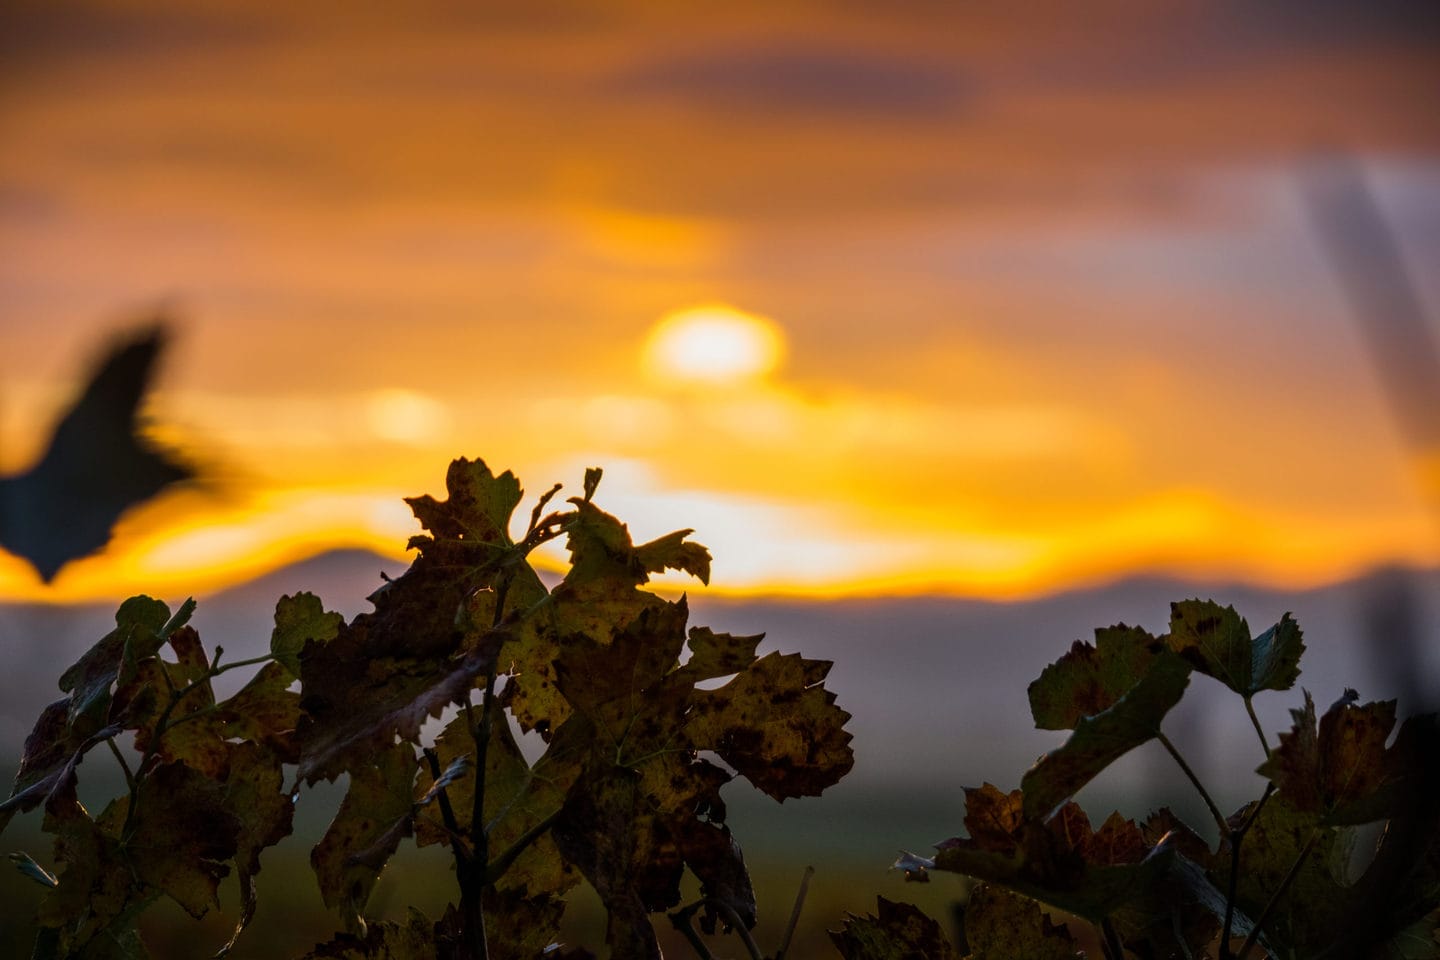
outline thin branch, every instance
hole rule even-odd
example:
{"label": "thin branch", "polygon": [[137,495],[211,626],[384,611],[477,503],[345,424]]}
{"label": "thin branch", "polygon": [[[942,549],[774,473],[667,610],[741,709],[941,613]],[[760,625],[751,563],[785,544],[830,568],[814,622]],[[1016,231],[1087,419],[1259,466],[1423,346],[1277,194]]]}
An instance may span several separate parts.
{"label": "thin branch", "polygon": [[529,846],[551,828],[560,815],[561,810],[557,809],[523,834],[499,856],[489,862],[485,874],[486,885],[494,884]]}
{"label": "thin branch", "polygon": [[807,866],[803,875],[791,913],[774,960],[783,960],[790,946],[804,903],[808,890],[808,886],[815,872],[815,867]]}
{"label": "thin branch", "polygon": [[208,673],[206,680],[237,668],[272,662],[275,658],[271,653],[260,656],[228,663],[222,666],[213,667]]}
{"label": "thin branch", "polygon": [[1235,908],[1237,904],[1237,897],[1240,860],[1240,847],[1249,830],[1275,790],[1274,784],[1270,782],[1266,786],[1262,796],[1238,828],[1230,832],[1229,841],[1231,848],[1231,864],[1226,901],[1226,909],[1222,931],[1220,956],[1225,959],[1231,956],[1229,946]]}
{"label": "thin branch", "polygon": [[[468,855],[459,843],[455,842],[454,838],[463,836],[456,819],[446,789],[442,787],[437,791],[436,800],[439,807],[444,825],[452,838],[452,846],[458,872],[468,863]],[[434,749],[426,747],[422,750],[431,772],[432,781],[439,781],[442,775],[438,755]]]}
{"label": "thin branch", "polygon": [[1321,833],[1320,827],[1315,827],[1311,832],[1295,861],[1270,898],[1236,956],[1243,960],[1256,942],[1265,924],[1269,919],[1279,902],[1288,891],[1308,857]]}
{"label": "thin branch", "polygon": [[1270,756],[1270,750],[1266,736],[1253,707],[1252,697],[1246,694],[1243,698],[1247,713],[1258,736],[1263,749],[1268,760]]}
{"label": "thin branch", "polygon": [[114,741],[113,737],[106,739],[106,743],[112,753],[122,769],[128,789],[133,793],[135,786],[135,779],[132,771],[128,763]]}
{"label": "thin branch", "polygon": [[1157,739],[1175,760],[1181,769],[1197,790],[1207,806],[1222,836],[1226,835],[1229,831],[1229,826],[1216,804],[1195,773],[1172,742],[1163,733],[1157,731]]}
{"label": "thin branch", "polygon": [[695,951],[700,960],[715,960],[713,955],[693,927],[692,920],[694,914],[704,902],[701,901],[667,915],[674,927],[682,933]]}
{"label": "thin branch", "polygon": [[726,920],[741,939],[753,960],[764,960],[763,955],[747,928],[738,915],[730,905],[721,900],[713,898],[705,898],[704,903],[723,914]]}
{"label": "thin branch", "polygon": [[1117,960],[1124,960],[1124,951],[1116,930],[1107,916],[1101,922],[1101,929],[1104,937],[1106,954]]}

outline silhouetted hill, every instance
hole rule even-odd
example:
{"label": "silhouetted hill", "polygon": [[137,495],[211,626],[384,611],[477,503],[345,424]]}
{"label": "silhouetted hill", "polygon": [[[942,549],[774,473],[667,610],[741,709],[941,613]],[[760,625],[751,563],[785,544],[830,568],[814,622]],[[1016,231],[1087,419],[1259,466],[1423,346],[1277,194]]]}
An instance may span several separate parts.
{"label": "silhouetted hill", "polygon": [[[851,714],[858,763],[845,791],[920,784],[945,792],[986,779],[1012,786],[1033,759],[1063,738],[1031,729],[1025,690],[1042,668],[1098,626],[1124,622],[1164,631],[1170,601],[1197,595],[1234,604],[1258,632],[1290,610],[1304,628],[1307,651],[1301,683],[1325,704],[1350,685],[1368,699],[1393,695],[1416,670],[1398,671],[1393,656],[1377,656],[1366,625],[1397,583],[1411,583],[1410,597],[1435,597],[1440,572],[1380,574],[1314,590],[1279,591],[1240,585],[1186,583],[1147,577],[1016,603],[940,597],[811,601],[719,598],[691,592],[692,621],[737,633],[767,632],[765,647],[836,661],[829,683]],[[209,645],[222,644],[229,660],[262,653],[268,643],[274,602],[283,594],[308,589],[348,616],[369,608],[364,597],[380,584],[380,571],[398,575],[406,564],[361,551],[326,553],[200,600],[195,624]],[[57,606],[0,604],[0,640],[6,648],[8,669],[0,677],[0,747],[9,766],[40,707],[59,696],[57,674],[113,625],[113,606]],[[1252,769],[1259,761],[1253,732],[1234,698],[1207,677],[1195,677],[1193,694],[1166,723],[1197,765],[1219,781],[1222,769]],[[1433,640],[1421,653],[1419,690],[1440,691],[1437,610],[1432,602],[1420,612],[1423,634]],[[1288,726],[1288,708],[1300,702],[1297,692],[1261,694],[1255,705],[1268,728]],[[1113,790],[1145,789],[1151,758],[1143,748],[1109,782]]]}

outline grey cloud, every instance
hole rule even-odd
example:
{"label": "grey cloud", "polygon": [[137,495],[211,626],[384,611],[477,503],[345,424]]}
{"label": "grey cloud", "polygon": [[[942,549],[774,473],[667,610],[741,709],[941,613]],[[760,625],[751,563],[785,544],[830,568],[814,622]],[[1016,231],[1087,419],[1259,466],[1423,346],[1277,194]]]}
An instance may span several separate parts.
{"label": "grey cloud", "polygon": [[869,114],[891,113],[928,115],[947,112],[962,104],[970,92],[968,83],[955,71],[928,63],[909,61],[873,52],[836,51],[776,46],[712,52],[668,59],[634,68],[614,78],[611,90],[622,95],[643,98],[675,98],[714,108],[808,111]]}

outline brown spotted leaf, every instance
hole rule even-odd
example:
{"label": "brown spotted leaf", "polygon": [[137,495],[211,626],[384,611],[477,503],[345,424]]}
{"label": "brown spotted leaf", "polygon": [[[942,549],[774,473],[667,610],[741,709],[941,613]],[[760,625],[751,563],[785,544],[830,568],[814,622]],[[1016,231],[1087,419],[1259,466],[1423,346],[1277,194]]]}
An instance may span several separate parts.
{"label": "brown spotted leaf", "polygon": [[225,739],[252,740],[274,751],[285,763],[292,764],[299,762],[299,749],[295,741],[295,731],[300,719],[300,695],[288,689],[293,680],[287,669],[278,662],[265,665],[233,696],[217,705],[215,716]]}
{"label": "brown spotted leaf", "polygon": [[[218,905],[218,882],[230,872],[223,862],[235,856],[242,829],[241,821],[226,806],[223,785],[183,763],[167,763],[153,770],[141,783],[130,833],[123,845],[125,855],[136,876],[147,885],[166,893],[196,919]],[[123,811],[124,798],[116,803]]]}
{"label": "brown spotted leaf", "polygon": [[1062,730],[1073,729],[1082,718],[1099,714],[1110,708],[1144,679],[1166,646],[1143,629],[1119,625],[1095,630],[1095,645],[1076,640],[1069,652],[1048,667],[1027,689],[1035,725],[1042,729]]}
{"label": "brown spotted leaf", "polygon": [[75,798],[73,783],[47,801],[43,830],[55,837],[53,856],[58,869],[59,882],[40,903],[37,920],[42,931],[51,931],[59,956],[77,955],[96,938],[109,938],[124,928],[124,917],[155,896],[129,867],[118,839],[119,818],[103,816],[98,823]]}
{"label": "brown spotted leaf", "polygon": [[1190,666],[1178,657],[1163,651],[1156,655],[1139,681],[1114,703],[1100,713],[1079,719],[1065,744],[1042,757],[1022,778],[1026,814],[1030,817],[1043,817],[1062,804],[1114,761],[1159,734],[1162,718],[1180,700],[1189,681]]}
{"label": "brown spotted leaf", "polygon": [[1297,810],[1320,814],[1326,824],[1358,824],[1383,819],[1389,816],[1393,793],[1410,773],[1410,765],[1399,753],[1386,749],[1386,742],[1396,722],[1394,700],[1357,705],[1351,697],[1344,697],[1331,706],[1317,724],[1314,701],[1306,690],[1303,709],[1291,711],[1295,723],[1290,731],[1281,734],[1275,750],[1257,772],[1274,782],[1282,795]]}
{"label": "brown spotted leaf", "polygon": [[255,876],[260,870],[260,853],[291,834],[294,806],[284,787],[281,759],[273,750],[254,742],[232,744],[224,783],[224,807],[239,824],[233,861],[236,865],[241,895],[241,915],[230,939],[221,951],[222,955],[230,950],[253,917],[257,903]]}
{"label": "brown spotted leaf", "polygon": [[[1340,829],[1322,825],[1317,814],[1296,809],[1278,792],[1265,803],[1244,837],[1237,898],[1238,908],[1251,918],[1270,913],[1265,929],[1268,940],[1277,948],[1295,951],[1297,955],[1308,955],[1331,943],[1346,923],[1352,892],[1339,878],[1345,877],[1351,849]],[[1292,882],[1271,911],[1266,906],[1309,843],[1312,847]],[[1254,811],[1253,802],[1230,817],[1232,825],[1240,823]],[[1229,845],[1223,840],[1216,860],[1229,864]]]}
{"label": "brown spotted leaf", "polygon": [[994,883],[1041,902],[1098,921],[1113,910],[1142,896],[1166,871],[1174,849],[1146,844],[1136,824],[1112,817],[1098,833],[1092,830],[1083,810],[1071,801],[1046,819],[1026,815],[1022,790],[1005,795],[988,784],[967,792],[966,825],[972,836],[948,840],[938,845],[933,869],[960,873]]}
{"label": "brown spotted leaf", "polygon": [[791,797],[816,796],[837,782],[852,768],[854,761],[850,733],[842,728],[851,716],[836,705],[836,694],[824,688],[823,681],[831,665],[828,661],[807,660],[798,655],[771,653],[748,666],[720,689],[695,691],[685,733],[696,749],[712,749],[755,786],[778,801]]}
{"label": "brown spotted leaf", "polygon": [[397,737],[414,743],[424,722],[467,695],[477,679],[494,664],[503,636],[489,633],[481,644],[455,660],[367,656],[361,652],[341,650],[350,634],[343,632],[335,642],[321,646],[311,645],[302,659],[301,721],[297,731],[302,750],[298,776],[310,784],[356,766]]}
{"label": "brown spotted leaf", "polygon": [[349,791],[321,841],[312,849],[311,860],[326,907],[340,911],[348,926],[355,926],[383,866],[408,829],[417,764],[412,746],[400,742],[372,755],[372,764],[351,766]]}
{"label": "brown spotted leaf", "polygon": [[958,954],[937,923],[912,904],[892,902],[881,896],[877,898],[877,914],[861,917],[851,914],[840,931],[830,931],[831,940],[845,960],[914,960],[919,957],[928,960],[958,960]]}
{"label": "brown spotted leaf", "polygon": [[1172,604],[1171,631],[1168,638],[1171,649],[1191,663],[1195,669],[1220,681],[1242,696],[1249,697],[1261,690],[1284,690],[1292,687],[1299,674],[1298,660],[1305,649],[1301,630],[1288,613],[1273,627],[1252,639],[1248,625],[1231,606],[1221,607],[1212,601],[1190,600]]}

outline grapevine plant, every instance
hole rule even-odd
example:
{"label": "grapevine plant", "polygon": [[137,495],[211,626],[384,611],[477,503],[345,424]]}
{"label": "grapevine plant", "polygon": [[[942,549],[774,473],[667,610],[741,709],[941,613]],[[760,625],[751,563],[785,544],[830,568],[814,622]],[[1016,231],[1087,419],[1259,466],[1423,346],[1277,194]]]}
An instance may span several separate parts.
{"label": "grapevine plant", "polygon": [[[958,949],[934,921],[912,905],[880,899],[877,914],[852,918],[832,938],[846,959],[1074,960],[1081,952],[1075,932],[1088,933],[1107,960],[1127,958],[1440,959],[1440,728],[1434,713],[1409,717],[1391,740],[1397,719],[1395,701],[1364,703],[1349,689],[1320,716],[1309,692],[1273,746],[1251,704],[1257,693],[1292,689],[1304,647],[1301,629],[1288,614],[1256,637],[1233,607],[1193,600],[1174,604],[1168,635],[1122,625],[1097,630],[1094,644],[1078,641],[1028,687],[1029,701],[1037,728],[1072,732],[1062,746],[1044,755],[1009,793],[989,783],[966,790],[965,837],[943,841],[932,858],[906,854],[895,864],[912,880],[928,880],[932,871],[959,873],[978,881],[963,912]],[[1238,693],[1257,734],[1263,793],[1227,818],[1161,725],[1198,671]],[[1170,754],[1202,800],[1219,834],[1214,847],[1167,808],[1138,823],[1114,812],[1096,829],[1072,796],[1112,763],[1152,739]],[[1356,850],[1366,824],[1385,825],[1372,851]],[[1040,903],[1079,922],[1056,923]]]}
{"label": "grapevine plant", "polygon": [[[624,525],[593,502],[601,471],[586,471],[582,495],[547,513],[558,484],[539,498],[518,538],[510,530],[523,491],[512,473],[493,474],[483,461],[459,459],[448,469],[446,501],[424,496],[407,500],[426,532],[409,541],[417,555],[409,569],[370,596],[374,609],[347,622],[307,592],[280,598],[268,654],[228,663],[188,625],[196,606],[189,600],[173,613],[161,601],[137,596],[119,606],[115,628],[60,676],[61,698],[44,709],[27,741],[12,794],[0,807],[0,831],[16,813],[43,807],[43,830],[55,838],[50,866],[14,853],[19,867],[49,889],[39,908],[35,957],[100,959],[145,957],[136,919],[164,896],[197,918],[218,907],[218,884],[234,868],[243,902],[228,952],[254,915],[261,852],[288,836],[303,787],[345,776],[349,791],[311,858],[324,903],[338,913],[343,930],[306,957],[495,960],[560,956],[555,942],[567,891],[588,880],[608,913],[607,938],[614,958],[660,957],[650,914],[664,910],[702,952],[692,921],[745,931],[755,923],[756,902],[739,844],[728,828],[720,788],[737,774],[776,800],[821,794],[853,766],[846,714],[822,684],[831,664],[780,653],[756,656],[760,636],[734,636],[687,625],[687,604],[640,588],[667,567],[708,582],[710,554],[681,531],[636,546]],[[383,868],[406,838],[450,848],[458,896],[439,919],[411,910],[406,922],[366,921],[366,902]],[[77,799],[78,766],[97,747],[113,755],[127,788],[94,814]],[[530,553],[558,537],[569,547],[570,568],[551,590],[531,568]],[[211,681],[247,667],[254,675],[233,697],[217,701]],[[545,749],[532,763],[521,753],[512,725],[542,737]],[[700,881],[701,900],[681,907],[680,880],[687,869]],[[432,744],[422,741],[423,723],[451,716]]]}

